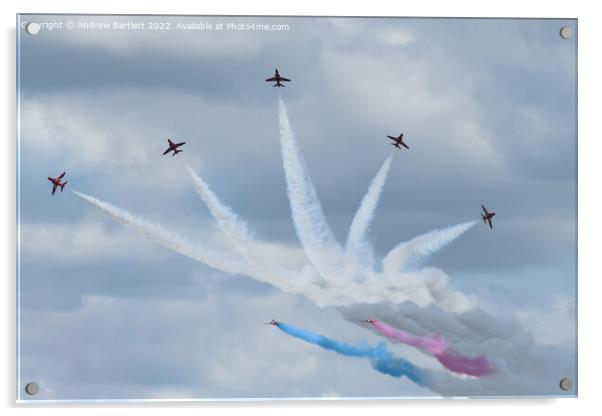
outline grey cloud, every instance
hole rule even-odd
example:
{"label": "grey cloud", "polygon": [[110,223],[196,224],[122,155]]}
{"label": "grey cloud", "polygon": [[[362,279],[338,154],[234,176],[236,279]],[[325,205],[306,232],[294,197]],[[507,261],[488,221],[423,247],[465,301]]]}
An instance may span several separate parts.
{"label": "grey cloud", "polygon": [[[448,313],[433,305],[421,308],[410,302],[397,305],[355,305],[349,308],[340,308],[346,319],[357,324],[367,317],[381,320],[389,324],[413,333],[422,335],[443,334],[457,352],[470,356],[485,355],[493,364],[496,370],[493,375],[476,379],[454,379],[443,373],[434,373],[434,386],[442,395],[491,396],[517,396],[574,395],[574,391],[568,392],[561,391],[558,386],[559,380],[564,377],[575,379],[576,365],[574,345],[570,335],[575,335],[575,326],[570,324],[565,330],[570,339],[562,339],[562,345],[543,345],[535,340],[531,332],[509,314],[494,316],[483,310],[477,308],[461,313]],[[501,299],[496,299],[499,305]]]}
{"label": "grey cloud", "polygon": [[[349,337],[349,326],[341,323],[336,311],[321,310],[295,297],[274,294],[260,298],[227,292],[213,293],[202,299],[173,301],[106,297],[85,297],[82,307],[70,313],[24,311],[23,354],[23,380],[43,380],[45,388],[37,398],[84,399],[153,398],[164,397],[167,390],[177,398],[280,397],[306,397],[333,394],[345,396],[397,396],[401,391],[414,396],[428,393],[403,380],[382,377],[361,360],[348,360],[299,342],[293,342],[277,330],[260,324],[273,317],[292,321],[327,332]],[[366,333],[366,340],[376,343],[376,338]],[[61,339],[70,339],[66,346]]]}

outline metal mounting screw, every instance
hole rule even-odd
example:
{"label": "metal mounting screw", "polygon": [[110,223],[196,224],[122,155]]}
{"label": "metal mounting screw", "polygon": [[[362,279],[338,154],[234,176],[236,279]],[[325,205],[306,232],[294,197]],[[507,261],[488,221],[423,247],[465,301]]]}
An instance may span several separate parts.
{"label": "metal mounting screw", "polygon": [[563,26],[560,30],[560,36],[564,39],[568,39],[572,37],[573,33],[573,31],[571,27],[567,26]]}
{"label": "metal mounting screw", "polygon": [[567,391],[572,389],[572,384],[573,386],[572,380],[569,378],[562,378],[559,383],[559,387],[564,391]]}
{"label": "metal mounting screw", "polygon": [[39,387],[37,383],[31,382],[25,385],[25,391],[27,394],[32,396],[37,394],[39,391]]}

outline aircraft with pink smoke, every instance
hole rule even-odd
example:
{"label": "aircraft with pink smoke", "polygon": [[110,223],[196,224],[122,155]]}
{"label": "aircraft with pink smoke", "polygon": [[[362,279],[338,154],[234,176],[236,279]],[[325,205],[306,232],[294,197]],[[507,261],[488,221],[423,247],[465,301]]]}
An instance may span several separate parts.
{"label": "aircraft with pink smoke", "polygon": [[482,213],[481,214],[482,219],[484,224],[486,224],[488,223],[491,229],[493,228],[492,225],[492,218],[497,214],[494,212],[488,212],[484,205],[481,205],[484,212]]}
{"label": "aircraft with pink smoke", "polygon": [[275,69],[275,73],[274,77],[266,79],[265,81],[268,82],[275,82],[277,83],[272,86],[275,87],[285,87],[285,85],[281,83],[284,82],[289,82],[292,80],[283,77],[280,75],[278,69]]}
{"label": "aircraft with pink smoke", "polygon": [[392,136],[388,136],[386,137],[393,141],[391,144],[393,146],[399,149],[401,149],[400,145],[401,146],[402,146],[409,150],[409,148],[405,143],[403,140],[403,133],[402,133],[397,137]]}
{"label": "aircraft with pink smoke", "polygon": [[64,189],[64,187],[68,182],[69,181],[61,182],[61,179],[65,176],[66,172],[62,172],[57,178],[47,177],[47,178],[52,184],[52,195],[54,195],[56,191],[56,190],[59,186],[61,190],[62,193]]}
{"label": "aircraft with pink smoke", "polygon": [[163,155],[165,155],[172,151],[175,152],[171,155],[174,156],[184,150],[178,150],[179,147],[187,143],[185,142],[176,143],[172,142],[169,138],[167,140],[169,145],[168,149],[163,152]]}

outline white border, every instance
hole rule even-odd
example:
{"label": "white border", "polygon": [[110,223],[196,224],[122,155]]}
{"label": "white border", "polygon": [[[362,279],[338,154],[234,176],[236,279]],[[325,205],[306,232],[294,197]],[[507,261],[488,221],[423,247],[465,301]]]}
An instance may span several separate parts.
{"label": "white border", "polygon": [[[0,3],[4,52],[2,69],[3,77],[2,124],[5,138],[2,142],[2,217],[1,264],[4,265],[2,299],[2,341],[0,345],[3,362],[0,380],[1,404],[11,413],[28,414],[41,407],[50,414],[78,414],[85,408],[85,413],[95,415],[121,408],[132,414],[164,414],[166,409],[193,415],[208,409],[213,413],[238,414],[243,410],[251,414],[304,414],[309,411],[321,414],[336,412],[363,415],[370,410],[388,414],[417,411],[450,415],[488,414],[493,415],[527,411],[534,415],[593,414],[602,407],[596,389],[599,384],[596,377],[601,368],[599,356],[602,351],[599,320],[600,312],[601,274],[596,260],[600,247],[594,237],[600,228],[600,165],[602,136],[598,122],[600,109],[595,107],[595,99],[602,93],[600,86],[600,48],[596,41],[601,39],[600,16],[591,2],[563,1],[529,2],[522,0],[506,0],[493,3],[471,0],[402,2],[374,0],[353,3],[334,1],[307,0],[303,1],[270,0],[203,2],[176,0],[151,4],[148,0],[92,1],[55,0],[51,2],[40,0],[8,1]],[[15,405],[15,260],[16,256],[15,193],[16,116],[15,99],[15,18],[16,12],[45,13],[217,14],[360,15],[499,17],[555,17],[579,19],[579,268],[579,399],[537,400],[495,400],[447,401],[435,400],[413,401],[324,401],[272,402],[134,403],[61,405],[53,404]]]}

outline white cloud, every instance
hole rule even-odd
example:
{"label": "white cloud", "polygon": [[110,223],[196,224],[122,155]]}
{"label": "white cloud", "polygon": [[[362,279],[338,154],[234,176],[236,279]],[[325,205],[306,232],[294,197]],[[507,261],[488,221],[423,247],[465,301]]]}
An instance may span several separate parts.
{"label": "white cloud", "polygon": [[[138,260],[146,262],[162,262],[166,252],[160,245],[143,238],[129,229],[120,225],[116,227],[109,223],[104,218],[94,215],[87,215],[75,222],[21,221],[20,227],[20,245],[22,256],[34,255],[43,257],[47,261],[58,261],[62,263],[82,263],[100,260]],[[195,230],[194,235],[202,235],[202,244],[215,250],[232,250],[232,244],[214,227],[209,227],[205,229]],[[264,254],[275,259],[288,260],[297,258],[298,262],[302,252],[283,246],[276,246],[272,244],[260,244],[257,249]]]}
{"label": "white cloud", "polygon": [[[270,139],[258,134],[254,140],[240,139],[241,130],[233,123],[230,130],[217,128],[227,118],[236,118],[241,124],[252,125],[258,117],[259,108],[248,110],[243,103],[233,108],[227,103],[216,103],[200,95],[170,90],[148,91],[137,89],[23,96],[21,102],[20,150],[22,157],[21,180],[32,178],[34,172],[47,176],[57,175],[62,171],[67,171],[68,188],[78,189],[91,183],[100,188],[105,195],[128,195],[128,201],[140,202],[153,197],[164,214],[169,207],[173,209],[170,199],[181,197],[182,193],[191,190],[192,186],[187,177],[183,161],[198,169],[208,164],[239,164],[241,159],[262,153],[261,142]],[[174,157],[162,155],[169,137],[187,141],[182,153]],[[218,155],[207,159],[207,154]]]}
{"label": "white cloud", "polygon": [[34,255],[62,262],[87,262],[97,260],[135,259],[158,261],[161,257],[160,251],[157,246],[144,240],[122,227],[111,230],[98,218],[88,216],[77,222],[62,223],[50,222],[21,222],[20,227],[20,246],[23,256]]}
{"label": "white cloud", "polygon": [[[446,154],[454,157],[436,159],[442,170],[455,167],[460,159],[464,169],[470,168],[481,175],[493,176],[501,174],[505,168],[504,161],[492,146],[490,134],[481,127],[477,103],[469,92],[453,85],[447,85],[444,89],[433,86],[431,62],[403,56],[393,64],[384,56],[328,49],[323,52],[321,61],[324,77],[329,79],[329,85],[346,111],[361,115],[362,120],[384,134],[397,134],[404,132],[408,143],[417,158],[426,160],[427,153],[432,160],[432,154]],[[437,169],[437,165],[429,162],[428,169]]]}
{"label": "white cloud", "polygon": [[381,31],[377,31],[374,33],[374,37],[390,46],[403,46],[411,43],[415,40],[413,35],[407,31],[394,28],[389,28]]}
{"label": "white cloud", "polygon": [[415,35],[409,28],[403,26],[405,22],[400,21],[401,25],[392,26],[385,20],[381,20],[379,24],[375,24],[367,19],[344,19],[335,18],[328,19],[328,23],[334,31],[334,34],[328,30],[330,40],[334,42],[351,41],[366,38],[392,47],[405,46],[415,41]]}
{"label": "white cloud", "polygon": [[576,304],[574,296],[557,296],[547,297],[542,300],[523,305],[515,309],[514,314],[519,321],[527,328],[531,331],[538,343],[542,345],[559,346],[571,345],[574,340],[571,334],[576,335]]}
{"label": "white cloud", "polygon": [[[187,100],[188,108],[195,108],[197,112],[209,104],[198,96],[165,92],[148,92],[130,90],[117,92],[104,92],[92,94],[61,94],[28,96],[22,97],[20,109],[21,121],[21,151],[44,154],[47,159],[59,159],[75,169],[97,169],[101,167],[107,175],[118,168],[149,169],[149,164],[154,171],[165,174],[169,169],[161,169],[165,164],[156,163],[167,144],[167,137],[178,137],[179,130],[173,119],[168,120],[159,118],[165,102],[178,101],[182,103]],[[187,132],[186,136],[199,132],[198,128],[193,132]],[[152,113],[158,117],[146,118]],[[193,156],[192,161],[199,160]]]}

